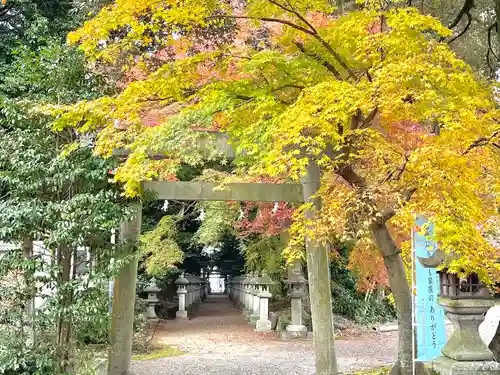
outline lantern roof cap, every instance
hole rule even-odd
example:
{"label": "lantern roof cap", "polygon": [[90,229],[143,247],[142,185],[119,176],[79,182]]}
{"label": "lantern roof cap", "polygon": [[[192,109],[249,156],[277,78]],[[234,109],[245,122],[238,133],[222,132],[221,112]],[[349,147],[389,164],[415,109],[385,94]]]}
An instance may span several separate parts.
{"label": "lantern roof cap", "polygon": [[262,276],[258,278],[257,279],[256,283],[260,285],[273,285],[274,283],[274,282],[267,273],[266,271],[263,271]]}
{"label": "lantern roof cap", "polygon": [[302,270],[295,269],[289,274],[289,278],[286,280],[285,281],[286,284],[303,284],[307,283],[307,279],[304,276]]}
{"label": "lantern roof cap", "polygon": [[146,288],[145,287],[144,292],[149,293],[156,293],[161,291],[161,289],[157,286],[156,279],[154,278],[152,278],[150,282]]}
{"label": "lantern roof cap", "polygon": [[189,284],[189,280],[185,278],[185,277],[184,273],[181,273],[181,274],[177,280],[175,282],[176,285],[185,285]]}
{"label": "lantern roof cap", "polygon": [[421,265],[425,268],[436,268],[440,266],[458,258],[455,254],[446,254],[442,249],[438,249],[429,257],[417,257],[417,258]]}
{"label": "lantern roof cap", "polygon": [[252,285],[256,285],[259,278],[258,273],[259,272],[253,272],[249,278],[248,283]]}

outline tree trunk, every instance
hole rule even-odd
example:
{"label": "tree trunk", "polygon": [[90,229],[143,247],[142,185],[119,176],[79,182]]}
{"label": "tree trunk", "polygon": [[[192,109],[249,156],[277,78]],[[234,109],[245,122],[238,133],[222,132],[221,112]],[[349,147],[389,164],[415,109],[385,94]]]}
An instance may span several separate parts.
{"label": "tree trunk", "polygon": [[[29,271],[25,271],[24,279],[25,281],[26,287],[30,292],[30,298],[26,302],[26,312],[28,331],[29,345],[35,345],[36,341],[34,325],[33,317],[35,309],[35,299],[36,289],[33,280],[33,272]],[[33,254],[33,240],[29,237],[23,239],[21,246],[24,259],[30,259]]]}
{"label": "tree trunk", "polygon": [[73,250],[66,246],[61,246],[58,252],[58,265],[60,268],[57,288],[61,297],[59,300],[59,313],[57,325],[57,344],[59,352],[59,359],[60,371],[70,373],[71,346],[72,320],[69,310],[73,301],[73,291],[70,284],[71,276],[71,265],[73,257]]}
{"label": "tree trunk", "polygon": [[[496,29],[497,33],[497,46],[499,46],[497,50],[495,52],[496,56],[500,56],[500,0],[495,0],[495,12],[497,27]],[[498,68],[498,62],[497,60],[496,65]]]}
{"label": "tree trunk", "polygon": [[[396,364],[391,371],[391,375],[413,375],[414,342],[412,322],[412,303],[411,290],[405,275],[405,271],[399,248],[396,245],[385,223],[376,223],[370,227],[376,245],[383,257],[385,266],[389,277],[390,287],[394,297],[397,315],[399,329],[398,360]],[[422,363],[415,363],[415,374],[421,374],[426,372]]]}
{"label": "tree trunk", "polygon": [[[326,247],[321,244],[306,237],[307,268],[308,272],[311,313],[314,341],[314,347],[316,359],[316,375],[333,375],[337,374],[337,365],[334,344],[334,335],[332,305],[330,280],[329,259]],[[304,198],[305,202],[312,202],[314,206],[311,210],[305,212],[306,221],[314,222],[321,207],[321,201],[315,196],[320,187],[320,168],[313,162],[311,162],[307,168],[307,176],[302,180]]]}
{"label": "tree trunk", "polygon": [[119,275],[114,281],[114,285],[112,307],[112,316],[110,338],[110,349],[108,361],[108,375],[129,375],[132,349],[134,313],[136,294],[136,283],[137,277],[138,257],[135,253],[135,246],[140,234],[141,222],[142,206],[139,201],[135,207],[135,212],[134,217],[130,220],[122,222],[120,229],[120,242],[124,248],[124,255],[128,256],[132,256],[132,259],[121,267]]}
{"label": "tree trunk", "polygon": [[337,0],[337,6],[339,15],[342,16],[344,15],[344,0]]}

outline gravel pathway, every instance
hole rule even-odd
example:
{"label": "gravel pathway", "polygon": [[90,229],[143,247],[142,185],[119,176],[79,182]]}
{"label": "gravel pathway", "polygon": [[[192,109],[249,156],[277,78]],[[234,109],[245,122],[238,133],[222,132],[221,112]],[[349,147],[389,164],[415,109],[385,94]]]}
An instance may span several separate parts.
{"label": "gravel pathway", "polygon": [[[297,375],[309,375],[314,373],[314,357],[311,338],[289,342],[278,340],[274,332],[267,334],[257,333],[245,320],[240,311],[235,308],[226,296],[211,295],[198,309],[191,320],[161,321],[155,335],[155,342],[176,347],[188,353],[182,356],[132,362],[132,371],[134,375]],[[357,337],[344,337],[336,342],[336,353],[340,371],[345,372],[376,367],[393,363],[396,355],[397,332],[368,333]]]}

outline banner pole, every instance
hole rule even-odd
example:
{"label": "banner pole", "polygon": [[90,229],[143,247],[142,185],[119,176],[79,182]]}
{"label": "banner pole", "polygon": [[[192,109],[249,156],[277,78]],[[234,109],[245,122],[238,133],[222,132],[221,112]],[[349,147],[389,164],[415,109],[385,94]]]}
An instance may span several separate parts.
{"label": "banner pole", "polygon": [[414,227],[416,224],[416,215],[412,215],[414,216],[414,221],[413,219],[414,224],[411,230],[411,259],[412,263],[411,268],[411,274],[412,286],[411,290],[412,310],[412,352],[413,362],[412,360],[413,365],[412,374],[415,375],[416,373],[416,363],[415,365],[416,358],[415,337],[416,333],[415,296],[416,292],[415,273],[415,258],[414,235]]}

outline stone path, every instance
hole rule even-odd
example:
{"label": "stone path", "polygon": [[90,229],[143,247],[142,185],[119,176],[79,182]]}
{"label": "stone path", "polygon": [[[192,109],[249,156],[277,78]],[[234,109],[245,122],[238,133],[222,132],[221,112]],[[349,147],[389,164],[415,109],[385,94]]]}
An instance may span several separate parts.
{"label": "stone path", "polygon": [[[201,305],[190,320],[161,321],[155,335],[155,342],[179,348],[188,353],[183,356],[132,362],[132,373],[136,375],[287,375],[310,375],[314,373],[314,354],[312,350],[312,340],[308,338],[300,341],[286,342],[277,339],[275,333],[263,334],[254,332],[252,327],[245,320],[240,311],[235,308],[226,296],[212,295]],[[359,337],[343,338],[336,341],[336,351],[340,371],[345,372],[376,367],[393,363],[396,355],[397,332],[367,333]]]}

